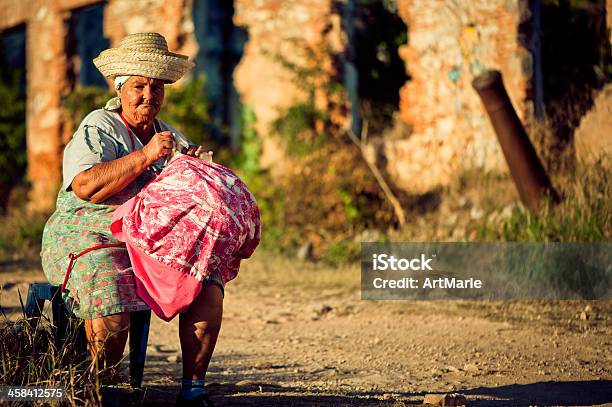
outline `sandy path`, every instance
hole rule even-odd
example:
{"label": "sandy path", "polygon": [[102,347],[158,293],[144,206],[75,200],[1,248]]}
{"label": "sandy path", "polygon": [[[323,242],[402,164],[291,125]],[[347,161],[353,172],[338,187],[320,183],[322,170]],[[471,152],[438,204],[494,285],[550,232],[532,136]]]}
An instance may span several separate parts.
{"label": "sandy path", "polygon": [[[216,401],[223,405],[384,405],[421,404],[425,393],[458,392],[466,395],[471,405],[592,405],[612,403],[611,303],[590,303],[589,320],[579,318],[587,303],[431,302],[383,302],[361,301],[359,290],[340,288],[320,289],[285,286],[281,289],[247,278],[227,286],[223,327],[207,381]],[[181,373],[176,320],[168,324],[157,320],[153,324],[151,342],[162,347],[149,347],[151,359],[148,365],[149,385],[174,384]]]}
{"label": "sandy path", "polygon": [[[214,400],[220,405],[284,406],[289,405],[406,405],[422,403],[424,393],[459,392],[474,406],[559,405],[612,405],[612,302],[583,303],[573,302],[376,302],[360,300],[357,269],[349,269],[342,276],[348,280],[346,286],[333,279],[325,280],[332,270],[302,271],[285,274],[282,263],[277,271],[262,272],[267,262],[263,255],[243,267],[243,275],[227,287],[223,327],[207,381]],[[153,318],[145,374],[146,393],[142,405],[166,405],[175,401],[181,365],[178,339],[178,319],[168,323]],[[3,309],[8,313],[18,311],[17,287],[25,294],[28,282],[45,280],[39,270],[31,268],[16,272],[3,267],[0,271]],[[587,304],[590,308],[582,315]]]}

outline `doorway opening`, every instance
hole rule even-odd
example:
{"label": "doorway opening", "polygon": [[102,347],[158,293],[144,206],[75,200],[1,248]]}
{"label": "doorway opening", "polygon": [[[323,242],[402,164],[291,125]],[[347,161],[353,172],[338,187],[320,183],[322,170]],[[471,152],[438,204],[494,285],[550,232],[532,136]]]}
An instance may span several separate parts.
{"label": "doorway opening", "polygon": [[248,39],[247,31],[233,24],[234,7],[233,2],[224,0],[194,0],[193,13],[196,39],[199,45],[199,49],[196,59],[196,74],[200,73],[205,75],[206,79],[205,89],[211,105],[211,122],[208,131],[218,142],[236,147],[239,141],[240,133],[240,113],[241,107],[240,98],[234,86],[233,73],[244,52],[244,47]]}

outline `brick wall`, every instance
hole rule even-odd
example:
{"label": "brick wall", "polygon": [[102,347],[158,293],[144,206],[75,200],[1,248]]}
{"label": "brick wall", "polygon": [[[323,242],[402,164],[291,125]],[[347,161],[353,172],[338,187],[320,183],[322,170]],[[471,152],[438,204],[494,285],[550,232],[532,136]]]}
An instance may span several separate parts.
{"label": "brick wall", "polygon": [[26,35],[27,68],[26,137],[28,166],[27,176],[32,186],[30,193],[29,209],[36,211],[53,207],[55,202],[55,194],[61,178],[61,142],[63,129],[61,97],[67,92],[66,69],[67,61],[64,49],[66,30],[64,22],[66,15],[56,2],[49,2],[49,4],[40,6],[32,18],[28,21]]}
{"label": "brick wall", "polygon": [[[343,50],[339,16],[332,11],[332,0],[304,0],[296,1],[264,0],[260,1],[236,0],[235,24],[245,27],[250,35],[244,57],[235,73],[236,86],[244,103],[251,105],[257,117],[257,129],[264,142],[263,166],[281,162],[284,155],[275,138],[269,136],[270,124],[280,115],[283,109],[306,97],[295,84],[295,77],[278,62],[279,54],[298,64],[301,53],[295,47],[300,44],[333,52]],[[61,179],[61,150],[73,131],[62,122],[61,98],[74,86],[67,79],[67,63],[64,46],[67,34],[66,23],[72,8],[98,3],[92,0],[1,0],[0,5],[0,29],[26,22],[28,29],[28,70],[27,115],[28,175],[32,185],[30,209],[43,210],[53,207],[57,188]],[[127,34],[145,31],[157,31],[165,36],[171,50],[195,57],[198,47],[195,39],[192,15],[193,0],[109,0],[105,8],[104,32],[113,47]],[[328,54],[317,55],[318,61],[332,75],[332,61]],[[321,109],[326,107],[325,92],[318,92],[317,103]]]}
{"label": "brick wall", "polygon": [[[257,118],[256,129],[263,141],[263,153],[261,164],[265,167],[271,167],[273,171],[282,171],[283,159],[285,155],[278,139],[270,135],[270,126],[281,114],[283,110],[307,98],[297,84],[295,75],[279,62],[279,57],[301,66],[309,62],[300,59],[304,54],[299,48],[306,47],[315,51],[318,63],[330,76],[333,71],[331,54],[344,50],[344,44],[340,24],[340,16],[333,11],[333,0],[301,0],[297,1],[263,0],[258,1],[244,0],[235,0],[235,24],[244,27],[248,32],[249,37],[243,57],[234,74],[236,89],[240,93],[243,103],[251,106]],[[323,91],[317,95],[317,104],[319,108],[325,108],[327,102]]]}
{"label": "brick wall", "polygon": [[[54,207],[56,191],[61,181],[61,163],[63,146],[70,139],[73,129],[67,127],[62,117],[62,97],[68,93],[74,85],[68,81],[66,48],[67,23],[71,9],[97,3],[93,0],[0,0],[0,29],[9,28],[18,24],[26,23],[27,31],[27,119],[27,133],[26,137],[28,162],[27,175],[32,187],[30,193],[28,207],[31,211],[43,211]],[[192,0],[110,0],[105,10],[104,31],[113,46],[127,34],[144,31],[157,31],[166,36],[171,50],[193,56],[197,51],[191,14]]]}
{"label": "brick wall", "polygon": [[[409,29],[408,45],[400,50],[411,78],[401,90],[399,118],[413,128],[412,132],[385,142],[384,151],[387,172],[398,187],[411,192],[424,192],[449,183],[460,172],[468,169],[505,170],[505,164],[496,139],[480,101],[471,87],[473,76],[484,68],[501,70],[514,105],[523,119],[530,116],[531,55],[524,47],[520,24],[530,18],[526,0],[398,0],[399,12]],[[246,28],[249,36],[243,58],[234,73],[235,84],[243,103],[251,106],[257,118],[257,130],[263,141],[262,165],[279,168],[285,156],[277,138],[270,135],[270,126],[285,109],[307,97],[295,81],[295,76],[279,62],[279,56],[300,65],[300,47],[305,46],[315,50],[318,63],[329,76],[334,75],[334,54],[344,51],[346,43],[334,0],[235,0],[235,24]],[[28,21],[28,175],[32,182],[32,208],[37,209],[52,207],[54,199],[53,192],[60,181],[62,134],[68,133],[61,120],[61,98],[73,85],[66,82],[65,24],[70,8],[96,3],[88,0],[0,0],[0,29]],[[109,0],[105,12],[104,32],[113,46],[127,34],[142,31],[159,31],[166,37],[171,49],[194,57],[197,52],[192,15],[192,0]],[[330,103],[321,89],[316,96],[317,107],[325,109]]]}
{"label": "brick wall", "polygon": [[198,49],[195,41],[194,26],[192,19],[192,0],[110,0],[105,8],[104,25],[105,36],[110,40],[111,46],[115,46],[124,37],[129,34],[141,32],[160,32],[166,39],[170,50],[194,57]]}
{"label": "brick wall", "polygon": [[385,152],[388,164],[387,171],[400,188],[413,192],[424,192],[449,183],[459,172],[469,169],[504,170],[505,165],[494,134],[479,100],[471,85],[474,75],[486,68],[501,70],[513,104],[523,119],[531,109],[527,102],[531,75],[531,56],[519,42],[519,23],[530,16],[523,0],[476,0],[468,2],[456,0],[399,0],[399,13],[409,28],[408,45],[400,48],[400,55],[406,62],[408,72],[412,78],[401,90],[400,118],[412,127],[412,134],[406,138],[386,143]]}

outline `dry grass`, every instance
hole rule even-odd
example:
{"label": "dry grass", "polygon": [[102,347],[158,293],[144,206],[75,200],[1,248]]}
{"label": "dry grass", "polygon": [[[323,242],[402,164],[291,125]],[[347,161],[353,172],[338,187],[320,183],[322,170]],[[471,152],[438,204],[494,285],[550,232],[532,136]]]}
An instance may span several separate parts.
{"label": "dry grass", "polygon": [[595,242],[611,241],[612,234],[612,160],[602,157],[597,161],[588,165],[577,163],[551,174],[552,183],[563,198],[561,204],[544,203],[537,213],[528,212],[521,204],[514,184],[508,174],[488,174],[464,173],[449,187],[441,189],[421,198],[411,210],[406,227],[400,231],[389,231],[389,240],[420,242],[432,241],[489,242]]}
{"label": "dry grass", "polygon": [[553,205],[547,201],[537,213],[531,213],[519,207],[514,208],[509,217],[495,222],[489,222],[482,225],[479,231],[482,238],[489,240],[531,242],[603,242],[612,240],[612,162],[609,158],[602,158],[589,166],[578,163],[573,169],[561,173],[553,177],[553,183],[563,198],[561,204]]}
{"label": "dry grass", "polygon": [[[22,318],[15,320],[10,320],[5,317],[0,323],[0,356],[1,360],[0,375],[0,382],[16,386],[60,387],[66,392],[61,405],[76,406],[95,406],[100,404],[99,384],[96,378],[87,373],[88,361],[76,343],[77,338],[76,329],[72,329],[65,344],[59,348],[54,345],[54,340],[52,331],[48,321],[44,317],[38,320]],[[47,403],[40,401],[40,405]]]}

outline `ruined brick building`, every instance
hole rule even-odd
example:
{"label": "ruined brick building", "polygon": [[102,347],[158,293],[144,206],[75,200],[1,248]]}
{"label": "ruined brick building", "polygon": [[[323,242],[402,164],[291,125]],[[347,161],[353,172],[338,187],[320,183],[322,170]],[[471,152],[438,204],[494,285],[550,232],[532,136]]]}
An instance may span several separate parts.
{"label": "ruined brick building", "polygon": [[[354,77],[361,74],[351,59],[355,49],[361,46],[356,40],[351,12],[360,6],[358,0],[199,0],[0,0],[0,30],[4,39],[9,38],[15,64],[23,64],[26,74],[28,176],[32,184],[31,197],[32,209],[46,209],[53,206],[61,170],[61,152],[72,131],[62,119],[62,98],[79,84],[105,84],[89,62],[100,50],[115,45],[125,34],[155,30],[166,36],[171,50],[189,55],[216,86],[208,89],[212,99],[219,100],[215,119],[230,127],[237,126],[236,107],[240,102],[251,106],[257,118],[256,128],[264,143],[262,165],[274,166],[282,152],[274,139],[268,136],[270,126],[282,110],[305,96],[277,55],[295,54],[296,40],[317,51],[318,61],[324,72],[335,75],[342,71],[351,108],[347,109],[347,123],[352,119],[357,130],[359,92]],[[406,26],[408,42],[397,50],[409,77],[400,89],[388,89],[395,94],[399,93],[396,118],[403,125],[377,145],[385,172],[397,188],[419,193],[447,183],[459,172],[471,169],[504,170],[505,166],[494,134],[479,100],[471,87],[472,77],[485,69],[501,69],[511,100],[523,120],[541,117],[546,113],[546,82],[543,76],[543,45],[539,33],[543,19],[541,0],[383,0]],[[605,9],[612,7],[612,0],[595,11],[602,14],[605,28]]]}

